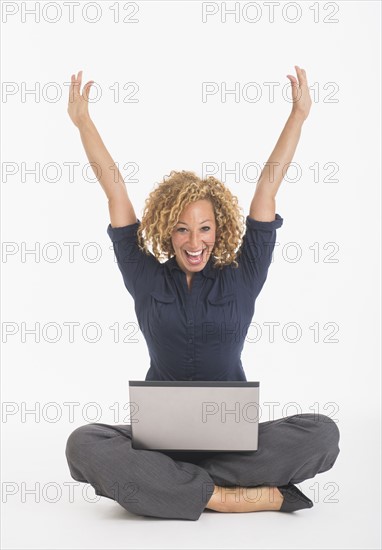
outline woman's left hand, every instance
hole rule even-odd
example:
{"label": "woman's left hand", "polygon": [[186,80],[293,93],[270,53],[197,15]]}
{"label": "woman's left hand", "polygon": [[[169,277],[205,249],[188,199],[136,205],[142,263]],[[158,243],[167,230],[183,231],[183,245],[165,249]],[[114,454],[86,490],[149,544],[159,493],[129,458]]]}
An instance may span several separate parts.
{"label": "woman's left hand", "polygon": [[292,96],[293,102],[292,113],[298,114],[304,120],[308,117],[312,102],[308,86],[306,74],[305,70],[300,68],[299,66],[295,66],[296,71],[298,80],[292,75],[287,75],[291,83],[292,89]]}

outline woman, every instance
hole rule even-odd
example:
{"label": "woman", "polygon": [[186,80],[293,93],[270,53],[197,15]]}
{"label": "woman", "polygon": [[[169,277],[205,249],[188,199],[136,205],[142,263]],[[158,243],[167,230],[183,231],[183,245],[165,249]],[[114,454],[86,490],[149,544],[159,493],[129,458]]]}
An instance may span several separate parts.
{"label": "woman", "polygon": [[[293,102],[292,111],[273,152],[259,179],[247,218],[245,236],[237,200],[221,182],[212,177],[202,180],[192,172],[173,172],[148,197],[142,221],[137,218],[122,178],[88,114],[88,96],[92,81],[88,82],[80,94],[82,71],[72,76],[68,112],[79,131],[88,158],[107,196],[111,222],[107,228],[125,285],[134,300],[139,325],[148,345],[151,362],[145,380],[246,380],[240,357],[245,337],[254,312],[255,301],[265,282],[275,243],[276,231],[284,221],[275,211],[275,197],[283,176],[283,168],[291,161],[299,139],[303,122],[307,118],[311,105],[305,70],[296,66],[298,80],[290,74]],[[259,423],[259,449],[255,452],[209,453],[159,452],[131,448],[131,425],[87,424],[74,430],[67,440],[66,453],[71,475],[75,480],[91,484],[98,495],[114,499],[131,513],[164,518],[197,520],[205,509],[223,512],[246,512],[268,510],[287,512],[313,507],[313,503],[294,485],[331,468],[339,453],[339,431],[335,422],[325,415],[308,413]]]}

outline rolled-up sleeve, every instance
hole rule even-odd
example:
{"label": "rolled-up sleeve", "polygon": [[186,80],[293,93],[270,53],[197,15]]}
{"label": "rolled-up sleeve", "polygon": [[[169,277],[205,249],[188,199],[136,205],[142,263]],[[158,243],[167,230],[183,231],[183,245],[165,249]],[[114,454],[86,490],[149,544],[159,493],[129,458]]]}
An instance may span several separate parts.
{"label": "rolled-up sleeve", "polygon": [[148,255],[143,251],[139,249],[137,237],[137,231],[141,222],[138,218],[136,223],[121,227],[113,228],[110,223],[107,228],[107,232],[112,242],[117,263],[122,275],[125,286],[135,301],[135,299],[140,289],[148,288],[155,274],[156,270],[160,264],[153,254]]}
{"label": "rolled-up sleeve", "polygon": [[275,220],[267,222],[262,221],[258,221],[248,216],[246,218],[246,230],[242,244],[239,250],[238,260],[240,277],[245,288],[256,296],[258,295],[264,284],[267,277],[268,270],[272,260],[272,256],[276,240],[276,230],[281,227],[283,223],[283,219],[280,215],[276,213]]}

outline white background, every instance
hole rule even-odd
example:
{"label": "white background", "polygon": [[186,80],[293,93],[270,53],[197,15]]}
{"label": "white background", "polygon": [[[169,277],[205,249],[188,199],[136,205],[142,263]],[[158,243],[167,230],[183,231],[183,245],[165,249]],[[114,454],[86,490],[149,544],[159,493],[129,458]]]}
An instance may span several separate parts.
{"label": "white background", "polygon": [[[5,19],[3,2],[2,45],[2,242],[2,454],[3,522],[2,547],[7,549],[170,548],[379,548],[380,480],[380,28],[380,2],[295,2],[301,16],[295,23],[296,9],[283,1],[276,6],[272,23],[265,3],[258,1],[259,21],[251,23],[253,8],[245,12],[246,2],[238,2],[237,15],[222,21],[224,5],[232,10],[234,2],[213,2],[217,13],[202,21],[203,2],[139,2],[135,23],[122,22],[128,13],[119,1],[119,21],[113,22],[112,2],[98,2],[100,20],[88,23],[81,14],[85,1],[76,7],[73,23],[63,3],[53,3],[63,11],[54,24],[55,10],[44,11],[45,2],[13,2],[19,11]],[[257,302],[253,323],[263,331],[257,343],[255,329],[250,329],[241,359],[248,379],[261,381],[261,402],[276,402],[274,418],[265,406],[262,421],[316,410],[337,419],[341,435],[340,454],[333,469],[298,485],[315,503],[314,509],[294,514],[203,514],[197,522],[166,520],[132,515],[112,500],[103,498],[90,505],[95,492],[71,479],[64,454],[67,437],[78,426],[94,421],[112,424],[126,422],[123,406],[128,400],[128,379],[144,379],[149,366],[148,351],[136,320],[133,301],[123,284],[106,231],[109,219],[106,197],[89,166],[78,132],[67,114],[69,76],[83,69],[83,84],[94,79],[102,96],[90,105],[90,114],[114,160],[118,162],[137,215],[141,220],[145,198],[166,173],[184,169],[203,175],[203,163],[216,163],[215,176],[225,182],[237,197],[246,216],[257,182],[251,171],[245,176],[246,163],[265,164],[289,116],[291,105],[281,94],[296,63],[306,70],[313,101],[294,159],[301,171],[298,181],[283,181],[276,198],[276,212],[284,217],[267,280]],[[231,90],[235,84],[257,83],[263,95],[256,101],[249,101],[255,90],[221,101],[222,82]],[[138,83],[137,103],[125,103],[127,81]],[[219,93],[202,101],[203,82],[217,82]],[[97,243],[101,258],[94,262],[85,259],[87,243]],[[100,339],[92,343],[96,331],[81,335],[87,322],[99,325]],[[138,165],[136,181],[130,182],[126,162]],[[223,162],[231,170],[239,162],[239,178],[221,172]],[[36,4],[41,21],[22,13]],[[72,343],[64,323],[78,323]],[[92,401],[99,404],[101,415],[94,419],[95,408],[82,408]],[[287,249],[289,243],[296,243],[302,258],[293,262],[295,249]],[[278,83],[272,102],[266,82]],[[266,323],[278,322],[272,342]],[[63,255],[53,262],[54,249],[46,245],[53,242]],[[300,327],[300,339],[292,328],[282,334],[288,322]],[[79,403],[71,420],[66,402]],[[66,243],[77,243],[72,262]],[[72,179],[65,163],[78,163]],[[125,322],[136,328],[131,342]],[[71,500],[67,483],[73,481],[75,498]],[[41,251],[23,256],[21,250],[37,248]],[[319,166],[318,181],[314,181],[313,165]],[[116,418],[110,408],[117,403],[120,413]],[[118,85],[121,92],[119,102],[112,92]],[[23,490],[36,488],[35,495],[23,495]],[[118,341],[110,327],[120,326]],[[24,334],[37,324],[37,334]],[[334,175],[327,162],[339,166]],[[36,409],[36,414],[23,414],[24,409]],[[93,20],[96,10],[89,8],[88,17]],[[38,178],[28,172],[37,166]],[[7,175],[11,162],[16,173]],[[320,254],[314,261],[313,244]],[[38,92],[23,95],[24,88]],[[63,332],[57,335],[51,322]]]}

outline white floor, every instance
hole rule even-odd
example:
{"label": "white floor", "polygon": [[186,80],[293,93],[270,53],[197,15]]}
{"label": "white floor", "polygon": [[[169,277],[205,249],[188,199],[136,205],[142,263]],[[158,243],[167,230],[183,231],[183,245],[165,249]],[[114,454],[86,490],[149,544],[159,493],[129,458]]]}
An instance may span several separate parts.
{"label": "white floor", "polygon": [[[169,520],[132,515],[112,500],[96,496],[91,486],[74,482],[67,472],[65,459],[61,455],[63,438],[54,455],[61,461],[58,466],[46,450],[42,453],[30,429],[20,437],[20,433],[7,436],[6,469],[9,473],[2,475],[2,549],[90,549],[231,549],[359,549],[381,549],[380,528],[380,433],[377,420],[370,426],[370,419],[355,420],[341,427],[340,454],[333,469],[297,486],[315,502],[314,508],[289,514],[274,512],[263,512],[240,514],[225,514],[206,510],[197,521]],[[24,472],[24,482],[20,482],[15,474],[26,463],[30,468]],[[68,483],[73,483],[73,499],[70,495]],[[12,462],[7,459],[11,449],[14,454]],[[35,495],[24,492],[34,487]],[[364,429],[367,422],[370,430]]]}

